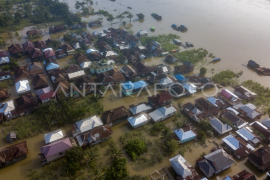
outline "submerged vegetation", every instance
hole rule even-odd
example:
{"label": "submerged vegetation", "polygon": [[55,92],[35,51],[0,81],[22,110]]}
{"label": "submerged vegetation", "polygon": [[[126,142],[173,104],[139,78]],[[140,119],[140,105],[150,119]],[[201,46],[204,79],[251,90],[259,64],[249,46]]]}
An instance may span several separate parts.
{"label": "submerged vegetation", "polygon": [[234,72],[230,70],[225,70],[227,71],[222,71],[216,74],[212,77],[212,80],[217,83],[219,83],[225,86],[232,85],[230,86],[234,86],[238,84],[237,78],[239,78],[243,73],[243,71],[237,72],[239,73],[234,73]]}
{"label": "submerged vegetation", "polygon": [[173,54],[173,56],[181,61],[181,62],[188,61],[194,64],[198,63],[203,61],[206,57],[208,53],[208,51],[202,48],[198,48],[200,49],[195,49],[189,50],[178,52]]}

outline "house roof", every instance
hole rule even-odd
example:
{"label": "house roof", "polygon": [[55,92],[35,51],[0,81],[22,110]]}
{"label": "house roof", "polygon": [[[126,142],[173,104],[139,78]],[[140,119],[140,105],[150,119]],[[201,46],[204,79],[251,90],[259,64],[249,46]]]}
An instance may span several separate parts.
{"label": "house roof", "polygon": [[67,73],[68,78],[71,79],[76,78],[82,76],[86,75],[85,74],[84,70],[79,70],[81,71],[77,71],[72,73]]}
{"label": "house roof", "polygon": [[41,50],[37,48],[34,48],[29,51],[29,56],[30,58],[34,58],[43,57],[43,54]]}
{"label": "house roof", "polygon": [[41,49],[45,49],[47,47],[44,41],[35,41],[34,43],[35,47]]}
{"label": "house roof", "polygon": [[134,90],[142,88],[148,86],[148,84],[144,81],[140,80],[142,81],[138,81],[133,83],[130,81],[129,81],[125,83],[121,84],[124,89],[127,90]]}
{"label": "house roof", "polygon": [[148,121],[149,119],[150,121],[150,118],[148,114],[144,113],[139,113],[141,114],[138,114],[134,116],[130,117],[127,119],[131,125],[131,126],[135,127],[133,126],[137,126],[143,123]]}
{"label": "house roof", "polygon": [[150,105],[143,103],[141,104],[140,104],[131,108],[130,109],[131,113],[134,115],[138,114],[145,111],[151,110],[152,108]]}
{"label": "house roof", "polygon": [[261,120],[261,123],[267,127],[270,128],[270,121],[269,117],[265,117],[265,118]]}
{"label": "house roof", "polygon": [[8,62],[10,62],[9,57],[0,57],[0,64],[10,63]]}
{"label": "house roof", "polygon": [[24,52],[23,51],[23,50],[20,44],[12,44],[12,45],[8,47],[8,52],[11,54],[15,54]]}
{"label": "house roof", "polygon": [[234,102],[242,99],[239,98],[239,97],[230,91],[226,89],[224,89],[219,93],[222,95],[226,98],[229,99]]}
{"label": "house roof", "polygon": [[138,75],[138,74],[133,68],[128,65],[124,65],[126,66],[123,66],[120,70],[122,73],[131,78],[139,76]]}
{"label": "house roof", "polygon": [[161,94],[154,95],[150,97],[148,97],[148,100],[152,103],[155,108],[160,107],[158,106],[162,105],[163,102],[167,102],[172,100],[174,98],[169,94],[171,93],[169,93],[165,91],[166,92],[159,93]]}
{"label": "house roof", "polygon": [[178,74],[174,76],[178,81],[182,81],[182,80],[186,79],[183,75],[179,74]]}
{"label": "house roof", "polygon": [[79,132],[85,132],[90,130],[96,127],[100,126],[104,125],[103,124],[100,118],[96,115],[89,117],[85,119],[78,121],[75,123]]}
{"label": "house roof", "polygon": [[16,110],[15,109],[15,106],[13,100],[10,100],[6,102],[0,104],[0,113],[2,113],[6,116],[12,115],[12,111]]}
{"label": "house roof", "polygon": [[203,110],[209,112],[209,113],[213,111],[213,112],[217,112],[218,111],[217,107],[211,104],[210,102],[203,98],[199,98],[195,100],[196,104],[200,106]]}
{"label": "house roof", "polygon": [[66,55],[65,51],[61,49],[59,51],[58,49],[55,53],[57,57],[58,56]]}
{"label": "house roof", "polygon": [[186,160],[180,155],[178,155],[170,159],[169,160],[172,166],[176,173],[182,177],[183,178],[185,178],[191,175],[192,175],[192,171],[190,169],[186,164]]}
{"label": "house roof", "polygon": [[9,97],[8,89],[1,89],[0,92],[0,99],[3,99]]}
{"label": "house roof", "polygon": [[168,106],[167,107],[165,106],[158,109],[150,113],[149,114],[149,115],[155,122],[167,116],[172,113],[174,113],[178,110],[173,106],[172,105]]}
{"label": "house roof", "polygon": [[270,139],[270,132],[268,128],[261,123],[257,121],[254,122],[250,124],[255,130],[259,131],[259,133],[266,137],[267,140]]}
{"label": "house roof", "polygon": [[232,127],[227,124],[223,124],[220,120],[216,118],[213,118],[209,121],[211,125],[219,134],[223,134],[230,131],[231,129],[232,131]]}
{"label": "house roof", "polygon": [[17,82],[16,81],[15,85],[17,93],[21,93],[30,91],[31,90],[29,84],[28,80],[22,80]]}
{"label": "house roof", "polygon": [[183,87],[191,94],[198,92],[197,91],[194,87],[195,86],[193,86],[189,84],[185,84]]}
{"label": "house roof", "polygon": [[46,158],[60,153],[61,152],[65,151],[71,148],[72,148],[72,146],[71,142],[69,138],[64,138],[66,139],[59,140],[50,144],[44,146],[40,148],[41,152]]}
{"label": "house roof", "polygon": [[67,73],[72,73],[83,70],[78,66],[80,65],[74,64],[73,64],[69,66],[65,69],[66,74]]}
{"label": "house roof", "polygon": [[[241,143],[241,142],[231,135],[228,135],[228,136],[222,139],[224,143],[228,145],[229,147],[235,151],[239,149],[243,148],[243,146],[244,146],[250,150],[250,151],[254,151],[254,147],[253,147],[249,144],[245,145]],[[249,154],[249,151],[248,151],[244,153],[247,154],[245,155]]]}
{"label": "house roof", "polygon": [[22,80],[30,79],[30,77],[27,66],[19,66],[14,68],[15,81]]}
{"label": "house roof", "polygon": [[244,170],[240,172],[236,175],[234,176],[233,176],[232,180],[257,180],[254,174],[247,171],[248,170]]}
{"label": "house roof", "polygon": [[23,141],[7,147],[3,148],[0,149],[0,162],[3,163],[11,162],[18,158],[27,154],[28,152],[27,144],[26,141]]}
{"label": "house roof", "polygon": [[210,97],[206,98],[208,102],[209,102],[213,105],[217,107],[219,107],[225,105],[225,103],[221,100],[217,98],[213,97]]}
{"label": "house roof", "polygon": [[47,58],[52,57],[56,56],[54,55],[56,54],[52,51],[54,50],[49,49],[43,52],[45,57]]}
{"label": "house roof", "polygon": [[43,69],[41,63],[39,62],[34,62],[34,63],[29,65],[29,71],[30,75],[33,75],[31,76],[43,73]]}
{"label": "house roof", "polygon": [[248,123],[243,120],[239,117],[230,112],[227,113],[222,116],[224,117],[232,123],[235,127],[240,128],[241,128],[248,124]]}
{"label": "house roof", "polygon": [[48,82],[46,77],[45,74],[39,74],[35,76],[34,76],[32,80],[32,84],[34,87],[35,88],[40,88],[46,86],[48,86]]}
{"label": "house roof", "polygon": [[64,44],[60,47],[65,51],[68,52],[74,50],[69,44]]}
{"label": "house roof", "polygon": [[130,114],[130,113],[124,106],[120,106],[120,107],[106,111],[102,113],[101,117],[102,121],[104,124],[108,124],[112,123],[113,124],[117,122],[117,121],[121,119],[129,116]]}
{"label": "house roof", "polygon": [[29,93],[24,95],[23,95],[15,99],[14,100],[16,108],[18,112],[19,113],[23,113],[33,109],[37,106],[37,104],[35,100],[31,94]]}
{"label": "house roof", "polygon": [[63,138],[64,137],[63,133],[61,129],[57,129],[59,130],[56,130],[52,132],[45,134],[44,135],[45,142],[46,144],[51,143],[58,140]]}
{"label": "house roof", "polygon": [[113,70],[108,71],[109,76],[113,76],[111,77],[117,82],[115,83],[119,83],[125,81],[125,78],[123,74],[119,71],[115,69],[111,69]]}
{"label": "house roof", "polygon": [[134,66],[137,71],[138,72],[142,74],[147,74],[152,72],[153,71],[152,67],[148,66],[146,63],[142,62],[137,62]]}
{"label": "house roof", "polygon": [[197,136],[197,134],[192,130],[193,129],[189,126],[175,130],[174,131],[174,132],[180,140],[180,141],[184,141]]}
{"label": "house roof", "polygon": [[8,53],[4,51],[0,51],[0,57],[8,57]]}
{"label": "house roof", "polygon": [[241,96],[246,96],[248,98],[252,96],[256,96],[257,94],[251,91],[243,86],[239,85],[241,86],[238,86],[234,87],[234,89],[235,91],[240,93],[241,94],[243,95]]}
{"label": "house roof", "polygon": [[11,75],[11,72],[9,71],[3,71],[1,72],[0,73],[0,78],[2,76]]}
{"label": "house roof", "polygon": [[24,52],[28,52],[35,48],[34,44],[32,42],[28,41],[24,43],[23,42],[22,47]]}
{"label": "house roof", "polygon": [[48,70],[59,69],[59,65],[54,63],[49,63],[46,68],[47,72]]}
{"label": "house roof", "polygon": [[26,32],[27,36],[41,34],[42,32],[37,30],[33,29],[34,30],[30,30]]}
{"label": "house roof", "polygon": [[252,161],[252,162],[257,165],[256,166],[263,170],[265,170],[270,167],[270,148],[269,146],[265,146],[260,148],[254,152],[250,154],[249,153],[248,159]]}

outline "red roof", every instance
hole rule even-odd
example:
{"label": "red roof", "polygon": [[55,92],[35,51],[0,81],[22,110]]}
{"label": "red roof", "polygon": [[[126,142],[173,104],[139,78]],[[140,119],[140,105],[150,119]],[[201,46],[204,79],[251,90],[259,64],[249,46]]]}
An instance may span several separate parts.
{"label": "red roof", "polygon": [[49,91],[51,92],[45,93],[40,95],[39,98],[42,100],[48,99],[54,97],[55,97],[55,95],[54,91]]}
{"label": "red roof", "polygon": [[55,53],[51,50],[47,50],[44,52],[44,56],[47,58],[50,57],[55,56]]}

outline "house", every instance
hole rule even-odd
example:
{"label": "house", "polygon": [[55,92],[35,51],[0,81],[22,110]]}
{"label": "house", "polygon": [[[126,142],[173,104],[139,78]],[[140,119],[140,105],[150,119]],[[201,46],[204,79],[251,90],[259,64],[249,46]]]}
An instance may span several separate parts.
{"label": "house", "polygon": [[130,124],[133,128],[137,128],[146,124],[149,122],[150,122],[151,118],[150,117],[147,113],[143,112],[140,113],[135,115],[131,117],[130,117],[127,119]]}
{"label": "house", "polygon": [[98,20],[94,21],[91,21],[88,23],[89,27],[101,26],[102,24],[102,22]]}
{"label": "house", "polygon": [[61,49],[65,51],[67,55],[71,55],[75,53],[75,49],[74,49],[68,44],[63,44],[61,47]]}
{"label": "house", "polygon": [[148,84],[144,81],[139,81],[132,83],[134,82],[129,81],[128,82],[121,84],[122,89],[122,93],[123,91],[124,95],[129,96],[133,94],[135,94],[142,91],[142,90],[147,89]]}
{"label": "house", "polygon": [[55,54],[57,58],[60,58],[58,59],[66,57],[66,52],[64,50],[60,49],[59,49],[57,50],[56,50]]}
{"label": "house", "polygon": [[104,60],[100,61],[95,61],[91,63],[90,69],[91,73],[95,74],[94,73],[100,74],[98,73],[101,73],[106,72],[114,68],[115,61],[111,60]]}
{"label": "house", "polygon": [[196,86],[192,84],[187,83],[183,85],[183,86],[187,92],[188,97],[189,96],[194,94],[198,91],[196,89],[198,88]]}
{"label": "house", "polygon": [[[92,79],[89,75],[85,75],[87,76],[84,76],[75,80],[75,84],[77,88],[78,87],[79,90],[82,91],[84,90],[85,92],[85,94],[89,94],[93,92],[95,92],[95,84],[94,86],[95,82],[94,79]],[[84,86],[85,83],[85,88]]]}
{"label": "house", "polygon": [[3,99],[10,97],[10,92],[9,94],[8,89],[1,89],[0,92],[0,100]]}
{"label": "house", "polygon": [[225,122],[231,126],[232,127],[238,128],[239,129],[247,125],[248,123],[244,121],[244,120],[234,114],[235,113],[230,112],[226,112],[228,113],[224,113],[221,117],[221,120]]}
{"label": "house", "polygon": [[240,114],[239,116],[249,121],[253,121],[257,119],[260,119],[262,115],[259,111],[256,110],[256,106],[252,105],[254,104],[248,103],[244,105],[241,103],[238,104],[232,107],[237,110]]}
{"label": "house", "polygon": [[241,103],[242,99],[241,99],[236,95],[234,94],[230,91],[226,89],[224,89],[218,93],[218,98],[220,99],[229,106],[233,106],[238,104]]}
{"label": "house", "polygon": [[0,65],[10,63],[9,57],[0,57]]}
{"label": "house", "polygon": [[223,178],[223,180],[257,180],[254,174],[247,171],[248,170],[244,170],[238,173],[239,174],[232,176],[234,177],[228,176]]}
{"label": "house", "polygon": [[71,132],[73,136],[74,137],[75,137],[87,131],[89,131],[97,127],[102,126],[103,126],[103,124],[100,118],[96,115],[95,115],[93,116],[92,116],[82,120],[76,122],[71,125]]}
{"label": "house", "polygon": [[247,66],[252,69],[260,68],[260,65],[255,62],[256,61],[250,60],[249,59],[248,64]]}
{"label": "house", "polygon": [[196,84],[197,88],[198,87],[197,89],[203,90],[207,90],[206,89],[215,87],[214,83],[208,78],[206,77],[201,77],[203,78],[199,78]]}
{"label": "house", "polygon": [[265,171],[269,169],[270,167],[270,148],[269,146],[266,146],[262,147],[253,152],[254,153],[249,154],[248,159],[251,163],[255,165],[260,171]]}
{"label": "house", "polygon": [[[62,93],[63,93],[63,91],[65,92],[68,97],[70,94],[70,85],[68,81],[66,80],[62,80],[64,81],[56,81],[54,85],[53,84],[53,88],[56,94],[58,95]],[[59,88],[57,91],[58,86]]]}
{"label": "house", "polygon": [[64,70],[57,70],[50,72],[50,76],[53,83],[55,83],[63,81],[67,81],[68,79],[67,75]]}
{"label": "house", "polygon": [[206,117],[209,117],[217,115],[219,111],[216,107],[217,106],[215,106],[210,103],[205,99],[204,98],[200,98],[195,100],[195,105],[200,111],[204,111],[206,113]]}
{"label": "house", "polygon": [[158,75],[153,72],[152,71],[151,76],[148,76],[146,80],[154,84],[157,83],[159,83],[162,79],[167,77],[167,75],[165,74],[160,74]]}
{"label": "house", "polygon": [[152,67],[148,66],[146,63],[142,62],[137,62],[134,66],[134,67],[140,76],[144,77],[148,75],[151,75],[149,74],[153,71]]}
{"label": "house", "polygon": [[187,115],[188,117],[196,122],[200,122],[201,119],[205,119],[206,117],[206,113],[202,111],[199,110],[199,109],[189,102],[189,103],[184,104],[183,107],[183,113]]}
{"label": "house", "polygon": [[89,131],[83,133],[83,134],[76,136],[77,141],[79,145],[79,146],[83,146],[90,145],[91,146],[105,141],[108,140],[113,133],[113,132],[109,125],[107,124],[108,125],[100,126],[99,126]]}
{"label": "house", "polygon": [[85,74],[84,70],[81,69],[78,65],[74,64],[73,64],[69,66],[65,69],[65,71],[67,75],[69,80],[84,76]]}
{"label": "house", "polygon": [[43,52],[45,59],[49,60],[50,59],[55,59],[56,57],[56,55],[55,54],[51,48],[46,48],[48,49],[43,50]]}
{"label": "house", "polygon": [[193,126],[185,126],[187,127],[183,127],[179,129],[174,130],[174,139],[179,143],[184,143],[192,140],[196,138],[197,134],[193,128],[191,127]]}
{"label": "house", "polygon": [[12,143],[12,142],[16,140],[16,133],[14,132],[9,132],[6,137],[6,142]]}
{"label": "house", "polygon": [[240,137],[236,137],[236,138],[231,135],[228,135],[228,136],[222,139],[227,148],[239,159],[241,159],[245,157],[249,154],[255,150],[251,145],[243,141]]}
{"label": "house", "polygon": [[245,126],[247,127],[244,127],[236,131],[236,132],[238,135],[240,137],[247,143],[251,144],[252,146],[256,146],[260,144],[262,140],[262,138],[261,137],[255,134],[254,133],[251,129],[252,128]]}
{"label": "house", "polygon": [[179,180],[201,180],[200,176],[199,175],[196,171],[181,155],[178,155],[168,160],[170,161],[172,167],[178,176],[176,176],[176,179]]}
{"label": "house", "polygon": [[270,127],[270,120],[268,116],[260,120],[261,123],[269,129]]}
{"label": "house", "polygon": [[74,146],[76,146],[76,143],[68,137],[67,138],[56,141],[52,143],[46,145],[40,148],[41,153],[39,155],[40,159],[39,159],[42,165],[46,164],[50,162],[65,156],[66,151]]}
{"label": "house", "polygon": [[108,71],[107,74],[113,78],[115,82],[115,83],[119,84],[120,83],[124,83],[125,82],[125,78],[123,74],[119,71],[116,69],[112,69]]}
{"label": "house", "polygon": [[110,76],[106,73],[101,73],[97,75],[98,83],[99,81],[102,85],[103,86],[107,86],[109,85],[114,86],[116,83],[112,76]]}
{"label": "house", "polygon": [[140,37],[147,36],[148,35],[147,31],[143,30],[141,30],[136,34]]}
{"label": "house", "polygon": [[186,95],[187,93],[184,87],[183,89],[183,86],[178,84],[177,84],[172,85],[169,89],[170,95],[176,98],[179,98]]}
{"label": "house", "polygon": [[105,124],[109,124],[107,125],[112,126],[125,120],[130,116],[130,112],[123,106],[113,109],[109,110],[106,111],[101,114],[101,119],[104,125]]}
{"label": "house", "polygon": [[24,54],[24,52],[21,46],[19,45],[21,44],[11,44],[13,45],[9,46],[7,52],[8,52],[10,56],[15,57],[19,57]]}
{"label": "house", "polygon": [[220,135],[222,135],[232,130],[232,127],[227,124],[222,123],[220,120],[215,117],[209,120],[210,124],[215,131]]}
{"label": "house", "polygon": [[62,31],[66,29],[66,27],[62,25],[55,25],[57,26],[53,26],[49,28],[49,33],[51,34],[56,33]]}
{"label": "house", "polygon": [[6,102],[0,104],[0,114],[2,114],[5,119],[6,120],[10,120],[18,117],[20,115],[17,112],[17,111],[14,104],[13,100],[10,100]]}
{"label": "house", "polygon": [[18,94],[26,93],[31,91],[28,80],[22,80],[15,83],[16,90]]}
{"label": "house", "polygon": [[56,130],[52,132],[45,134],[44,135],[45,143],[46,145],[54,142],[64,138],[64,137],[63,133],[61,129],[57,129],[59,130]]}
{"label": "house", "polygon": [[14,102],[17,112],[21,115],[19,116],[23,116],[27,114],[28,114],[37,107],[37,104],[33,96],[29,93],[24,95],[23,95],[15,99],[14,98]]}
{"label": "house", "polygon": [[194,70],[194,66],[191,62],[185,61],[184,60],[183,65],[175,66],[174,69],[174,73],[177,74],[184,74],[192,72]]}
{"label": "house", "polygon": [[4,71],[0,72],[0,81],[8,79],[10,79],[11,75],[11,72],[9,71]]}
{"label": "house", "polygon": [[0,51],[0,58],[4,57],[8,57],[9,56],[7,52],[3,51]]}
{"label": "house", "polygon": [[36,48],[35,47],[33,43],[29,41],[28,41],[24,43],[23,42],[22,46],[24,53],[25,54],[29,54],[29,50],[30,52],[31,50]]}
{"label": "house", "polygon": [[11,165],[26,158],[27,158],[27,156],[28,150],[26,141],[22,141],[24,142],[17,143],[13,145],[3,148],[0,149],[0,155],[1,159],[0,164],[0,168],[7,167],[5,166]]}
{"label": "house", "polygon": [[210,97],[206,98],[206,100],[218,109],[221,110],[227,107],[227,105],[220,99],[216,98],[212,96],[213,97]]}
{"label": "house", "polygon": [[220,172],[225,170],[231,167],[235,162],[231,156],[226,153],[223,149],[218,149],[208,154],[197,160],[197,165],[198,167],[203,173],[207,178],[209,178]]}
{"label": "house", "polygon": [[40,35],[42,34],[42,32],[34,29],[32,30],[30,30],[26,32],[27,36]]}
{"label": "house", "polygon": [[240,85],[241,86],[238,86],[234,87],[234,93],[241,98],[248,101],[253,99],[256,98],[257,94]]}
{"label": "house", "polygon": [[149,114],[149,115],[155,124],[156,123],[162,121],[170,117],[175,115],[175,112],[177,112],[177,109],[172,105],[168,105],[157,109],[154,111],[150,113]]}
{"label": "house", "polygon": [[137,72],[130,66],[128,65],[124,65],[120,70],[128,80],[135,79],[139,78],[139,76]]}
{"label": "house", "polygon": [[30,50],[29,53],[29,57],[33,63],[34,60],[35,61],[44,60],[44,58],[43,54],[41,50],[37,48],[34,48]]}
{"label": "house", "polygon": [[148,112],[152,110],[152,108],[149,104],[143,103],[141,103],[135,106],[133,105],[130,105],[130,112],[134,115],[144,112]]}
{"label": "house", "polygon": [[157,74],[157,75],[160,74],[170,74],[171,72],[171,67],[167,65],[161,64],[157,65],[153,67],[153,72]]}
{"label": "house", "polygon": [[178,74],[174,76],[180,83],[185,84],[190,80],[186,78],[183,76],[184,75],[179,74]]}
{"label": "house", "polygon": [[168,54],[165,58],[165,62],[172,64],[178,62],[176,61],[180,61],[178,59],[173,56],[169,54],[169,56]]}
{"label": "house", "polygon": [[93,62],[89,61],[89,58],[88,60],[87,56],[84,55],[79,57],[78,56],[77,61],[78,63],[82,69],[89,69],[92,63]]}
{"label": "house", "polygon": [[50,87],[46,87],[41,89],[35,90],[35,93],[41,101],[43,103],[45,103],[51,100],[55,97],[55,92],[53,90],[52,91]]}
{"label": "house", "polygon": [[166,78],[162,78],[159,82],[159,86],[162,88],[166,88],[171,86],[177,82],[176,78],[172,77],[164,77]]}
{"label": "house", "polygon": [[36,41],[33,43],[35,46],[35,48],[37,48],[41,50],[45,49],[46,47],[47,49],[47,46],[44,41]]}
{"label": "house", "polygon": [[46,77],[45,74],[41,73],[43,74],[38,74],[32,78],[32,86],[34,87],[34,91],[35,90],[43,88],[48,87],[48,82]]}
{"label": "house", "polygon": [[40,62],[35,62],[31,64],[28,66],[30,76],[35,76],[39,74],[43,74],[44,73],[42,65]]}
{"label": "house", "polygon": [[256,121],[250,124],[250,125],[256,134],[260,135],[268,144],[270,141],[270,130],[260,122]]}
{"label": "house", "polygon": [[21,80],[28,80],[30,79],[30,75],[28,71],[28,67],[26,66],[17,66],[19,67],[15,67],[14,70],[15,82],[17,82]]}
{"label": "house", "polygon": [[166,92],[162,92],[162,93],[148,97],[148,103],[154,108],[159,108],[166,105],[170,104],[173,98],[170,94],[171,93]]}

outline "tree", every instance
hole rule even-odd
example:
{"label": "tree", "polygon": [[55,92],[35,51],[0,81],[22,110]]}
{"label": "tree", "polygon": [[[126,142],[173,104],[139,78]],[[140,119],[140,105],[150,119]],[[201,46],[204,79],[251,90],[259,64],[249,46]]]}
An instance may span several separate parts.
{"label": "tree", "polygon": [[108,144],[109,148],[107,150],[105,154],[106,156],[110,156],[111,159],[117,159],[122,156],[122,153],[120,149],[118,148],[113,140],[114,139],[110,139],[108,142]]}
{"label": "tree", "polygon": [[19,65],[16,59],[12,57],[9,58],[10,62],[10,63],[6,65],[2,66],[2,70],[5,71],[13,70],[14,68],[19,66]]}
{"label": "tree", "polygon": [[200,69],[200,75],[203,76],[206,74],[207,70],[207,68],[203,67],[201,68]]}
{"label": "tree", "polygon": [[115,18],[113,16],[109,16],[107,19],[107,21],[111,22],[111,26],[112,26],[112,22]]}
{"label": "tree", "polygon": [[75,175],[76,171],[81,169],[81,165],[80,161],[82,160],[84,155],[83,152],[82,148],[79,146],[75,146],[68,150],[67,151],[65,155],[66,162],[65,166],[66,170],[67,173],[71,175]]}
{"label": "tree", "polygon": [[131,23],[131,19],[133,16],[130,12],[127,17],[128,18],[130,19],[130,23]]}
{"label": "tree", "polygon": [[205,133],[201,130],[199,131],[198,132],[198,137],[200,141],[204,144],[206,140],[206,138],[207,138]]}
{"label": "tree", "polygon": [[145,141],[137,139],[133,140],[128,141],[127,145],[125,147],[127,153],[133,161],[135,161],[137,157],[138,156],[145,153],[146,151],[147,153],[147,147]]}
{"label": "tree", "polygon": [[207,120],[201,120],[199,123],[199,127],[202,131],[206,132],[207,130],[211,129],[211,125],[209,121]]}
{"label": "tree", "polygon": [[137,15],[139,19],[140,20],[144,20],[144,14],[141,13],[137,14]]}
{"label": "tree", "polygon": [[125,17],[121,14],[117,16],[116,15],[116,19],[119,19],[121,23],[122,21]]}
{"label": "tree", "polygon": [[176,151],[178,146],[178,144],[176,140],[172,139],[170,140],[166,140],[164,143],[163,147],[166,153],[172,153]]}
{"label": "tree", "polygon": [[106,174],[106,180],[118,180],[124,178],[128,176],[127,165],[127,159],[125,158],[118,158],[120,159],[115,159],[111,166],[110,167],[107,171]]}
{"label": "tree", "polygon": [[97,160],[98,160],[99,156],[98,151],[99,153],[97,146],[93,146],[89,148],[90,149],[85,150],[84,154],[84,158],[86,162],[86,164],[88,167],[90,162],[90,166],[93,167],[94,167]]}
{"label": "tree", "polygon": [[163,123],[157,123],[153,125],[150,130],[150,134],[153,136],[155,136],[159,135],[159,134],[162,130],[166,128],[166,125]]}

